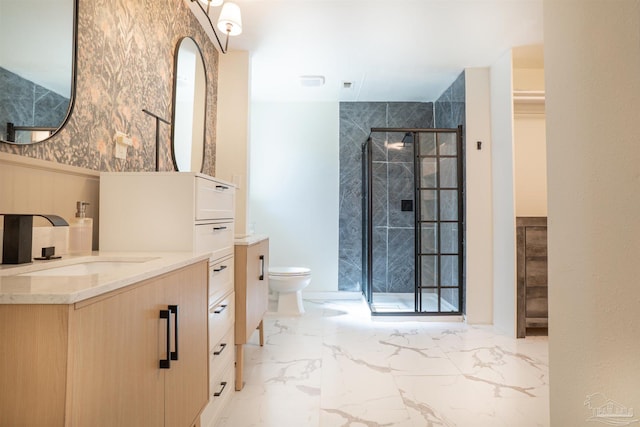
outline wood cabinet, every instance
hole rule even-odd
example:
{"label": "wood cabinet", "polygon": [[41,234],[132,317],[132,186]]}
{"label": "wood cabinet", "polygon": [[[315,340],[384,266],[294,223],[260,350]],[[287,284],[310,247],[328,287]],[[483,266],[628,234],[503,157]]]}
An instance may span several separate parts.
{"label": "wood cabinet", "polygon": [[235,284],[236,316],[235,342],[236,346],[236,390],[242,390],[243,384],[244,346],[258,328],[260,335],[260,345],[264,345],[263,318],[268,306],[268,292],[269,240],[265,238],[254,243],[235,244],[236,279]]}
{"label": "wood cabinet", "polygon": [[[207,378],[201,374],[207,370],[207,262],[199,263],[96,297],[70,305],[0,305],[0,333],[6,340],[0,351],[0,426],[111,426],[132,425],[186,427],[194,425],[207,400]],[[160,369],[160,360],[166,358],[167,337],[171,351],[178,353],[168,369]],[[178,307],[168,319],[162,319],[159,314],[169,306]]]}
{"label": "wood cabinet", "polygon": [[152,173],[101,173],[100,210],[101,250],[154,251],[184,251],[209,252],[209,287],[205,300],[208,317],[203,322],[208,331],[208,366],[209,402],[201,414],[202,427],[210,427],[216,424],[224,407],[230,400],[233,393],[234,373],[234,335],[235,311],[234,284],[234,238],[235,188],[230,184],[204,174],[183,172],[156,172]]}
{"label": "wood cabinet", "polygon": [[517,231],[517,337],[522,338],[535,329],[537,333],[543,332],[548,326],[548,278],[547,255],[547,217],[518,217],[516,221]]}

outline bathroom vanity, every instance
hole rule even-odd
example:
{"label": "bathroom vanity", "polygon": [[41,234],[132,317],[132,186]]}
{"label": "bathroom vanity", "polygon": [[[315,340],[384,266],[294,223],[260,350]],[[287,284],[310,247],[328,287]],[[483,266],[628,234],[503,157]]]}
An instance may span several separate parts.
{"label": "bathroom vanity", "polygon": [[234,374],[234,334],[235,312],[234,275],[234,243],[235,187],[231,184],[201,173],[185,172],[126,172],[122,173],[102,173],[100,180],[100,250],[120,250],[189,251],[209,254],[209,281],[208,290],[205,298],[207,318],[204,323],[208,331],[208,361],[209,402],[201,414],[201,427],[210,427],[215,425],[221,413],[233,394]]}
{"label": "bathroom vanity", "polygon": [[208,256],[190,253],[156,253],[139,255],[103,255],[39,263],[0,270],[0,335],[3,341],[0,351],[0,425],[5,426],[112,426],[116,425],[197,426],[200,412],[207,402],[207,379],[201,374],[207,370],[207,290]]}
{"label": "bathroom vanity", "polygon": [[269,239],[265,236],[251,235],[235,239],[235,290],[236,312],[235,338],[236,348],[236,380],[235,389],[239,391],[243,388],[244,346],[255,332],[255,329],[259,330],[259,345],[264,345],[263,317],[267,310],[269,288],[268,284],[269,258]]}

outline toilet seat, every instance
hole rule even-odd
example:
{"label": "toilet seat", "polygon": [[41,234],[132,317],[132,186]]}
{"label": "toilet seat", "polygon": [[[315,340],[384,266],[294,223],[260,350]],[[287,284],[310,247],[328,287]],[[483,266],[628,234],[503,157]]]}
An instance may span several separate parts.
{"label": "toilet seat", "polygon": [[296,277],[307,276],[311,274],[311,270],[309,268],[299,267],[269,267],[269,275],[277,277]]}

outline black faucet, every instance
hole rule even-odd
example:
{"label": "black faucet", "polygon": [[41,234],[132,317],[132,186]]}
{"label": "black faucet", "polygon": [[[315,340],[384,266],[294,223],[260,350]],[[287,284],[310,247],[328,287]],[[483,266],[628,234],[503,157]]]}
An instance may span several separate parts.
{"label": "black faucet", "polygon": [[46,214],[0,214],[4,216],[3,247],[2,264],[19,264],[32,262],[32,247],[33,217],[38,216],[46,218],[53,226],[67,226],[69,225],[61,216]]}

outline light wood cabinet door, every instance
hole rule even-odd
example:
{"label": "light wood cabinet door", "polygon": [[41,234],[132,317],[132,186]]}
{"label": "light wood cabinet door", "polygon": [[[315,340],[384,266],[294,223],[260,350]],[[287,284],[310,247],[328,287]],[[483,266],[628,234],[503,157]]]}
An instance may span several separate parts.
{"label": "light wood cabinet door", "polygon": [[208,300],[206,281],[208,274],[208,265],[199,263],[199,268],[186,271],[179,280],[169,286],[165,298],[166,304],[176,304],[178,308],[178,360],[171,360],[171,368],[166,370],[165,397],[166,426],[171,427],[191,426],[198,417],[200,411],[208,401],[208,346],[207,342]]}
{"label": "light wood cabinet door", "polygon": [[263,319],[268,307],[268,292],[269,240],[265,239],[253,245],[248,246],[236,245],[235,261],[236,269],[236,334],[235,339],[236,345],[247,343],[249,339]]}
{"label": "light wood cabinet door", "polygon": [[159,369],[159,359],[164,357],[164,341],[166,321],[158,317],[162,302],[163,287],[175,279],[170,275],[151,281],[143,282],[132,289],[107,298],[88,301],[86,305],[80,305],[74,314],[72,328],[72,346],[74,354],[71,370],[70,426],[124,426],[129,425],[164,426],[164,372]]}

